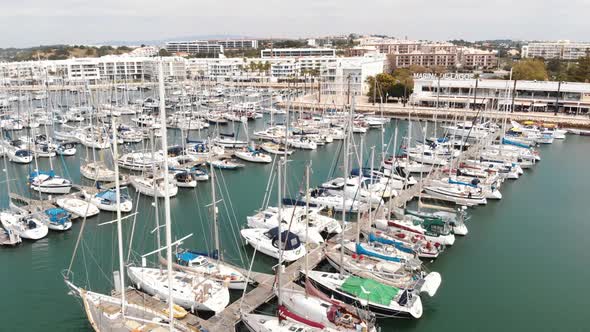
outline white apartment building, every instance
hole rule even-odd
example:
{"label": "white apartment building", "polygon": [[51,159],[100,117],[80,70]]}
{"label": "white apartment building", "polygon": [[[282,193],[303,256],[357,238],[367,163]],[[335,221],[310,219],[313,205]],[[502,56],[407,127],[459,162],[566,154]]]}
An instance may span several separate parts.
{"label": "white apartment building", "polygon": [[549,42],[538,42],[530,43],[522,47],[521,54],[522,58],[539,58],[550,59],[573,60],[577,60],[578,58],[586,56],[590,51],[590,43],[576,42],[571,42],[568,40],[559,40],[561,41]]}
{"label": "white apartment building", "polygon": [[258,40],[252,39],[226,39],[224,40],[209,40],[209,42],[218,44],[222,46],[226,50],[250,49],[258,49]]}
{"label": "white apartment building", "polygon": [[201,41],[198,40],[194,41],[175,41],[167,42],[165,45],[166,50],[171,53],[203,54],[214,56],[218,56],[218,55],[223,53],[224,49],[223,46],[215,42],[207,41]]}
{"label": "white apartment building", "polygon": [[556,103],[559,95],[558,107],[560,112],[581,113],[588,113],[590,109],[590,83],[555,82],[549,81],[517,81],[515,89],[513,80],[503,80],[481,79],[477,80],[473,79],[453,79],[443,78],[439,80],[435,76],[414,79],[414,91],[410,98],[410,102],[415,105],[435,107],[438,101],[440,108],[450,107],[455,108],[473,108],[475,104],[480,109],[506,110],[512,107],[512,98],[514,94],[514,111],[539,111],[554,112]]}
{"label": "white apartment building", "polygon": [[295,57],[299,58],[304,57],[335,57],[336,53],[335,49],[329,48],[275,48],[271,49],[265,49],[261,51],[261,58],[286,57]]}
{"label": "white apartment building", "polygon": [[159,48],[155,46],[142,46],[144,47],[139,47],[124,55],[135,57],[148,57],[157,56],[159,52]]}
{"label": "white apartment building", "polygon": [[321,71],[322,94],[342,97],[347,96],[350,90],[350,95],[364,95],[369,92],[369,87],[366,81],[369,76],[374,76],[384,71],[386,58],[383,54],[373,54],[361,57],[339,58],[333,62],[327,64]]}
{"label": "white apartment building", "polygon": [[293,60],[283,60],[283,61],[271,63],[271,76],[278,78],[287,78],[299,76],[301,73],[301,63],[297,61]]}
{"label": "white apartment building", "polygon": [[[189,67],[190,67],[189,72],[191,76],[228,77],[239,76],[243,71],[244,66],[246,66],[246,62],[241,58],[220,58],[218,59],[188,59]],[[199,65],[193,66],[192,63],[199,63]]]}
{"label": "white apartment building", "polygon": [[[96,83],[102,80],[121,80],[156,79],[159,71],[158,67],[160,58],[149,57],[105,56],[98,58],[78,58],[63,60],[30,61],[24,62],[0,63],[0,71],[13,80],[44,80],[46,76],[74,81]],[[185,77],[187,72],[184,58],[178,57],[162,57],[164,73],[166,77],[180,78]]]}

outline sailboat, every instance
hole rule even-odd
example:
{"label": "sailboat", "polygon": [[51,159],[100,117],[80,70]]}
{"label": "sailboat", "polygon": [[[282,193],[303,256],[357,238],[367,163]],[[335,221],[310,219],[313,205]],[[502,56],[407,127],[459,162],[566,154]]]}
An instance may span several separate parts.
{"label": "sailboat", "polygon": [[103,162],[97,161],[92,162],[87,162],[80,166],[80,171],[81,175],[91,180],[102,182],[111,182],[115,181],[115,172],[107,167]]}
{"label": "sailboat", "polygon": [[407,289],[403,289],[383,284],[374,280],[355,276],[345,276],[338,273],[333,273],[321,271],[309,271],[306,275],[317,285],[320,290],[348,304],[366,307],[378,317],[391,318],[412,318],[417,319],[421,317],[423,313],[422,303],[419,295],[415,290]]}
{"label": "sailboat", "polygon": [[[85,198],[92,204],[99,208],[100,210],[116,212],[117,210],[117,194],[114,189],[106,189],[92,195],[84,191],[83,193]],[[130,212],[133,207],[133,201],[129,196],[125,194],[119,193],[119,209],[123,212]]]}
{"label": "sailboat", "polygon": [[176,258],[177,264],[174,266],[179,270],[190,273],[195,273],[206,276],[221,283],[226,284],[229,289],[243,290],[247,287],[248,281],[246,277],[240,272],[228,264],[225,264],[221,259],[217,211],[216,188],[215,176],[213,166],[210,166],[212,201],[213,229],[215,244],[215,250],[211,253],[205,253],[187,249],[181,250],[176,253]]}
{"label": "sailboat", "polygon": [[0,246],[15,246],[21,243],[22,239],[15,232],[11,230],[7,230],[3,228],[0,228]]}
{"label": "sailboat", "polygon": [[238,158],[247,161],[255,163],[270,163],[272,162],[272,158],[270,155],[263,153],[258,150],[253,149],[249,147],[241,150],[238,150],[234,151],[234,155]]}
{"label": "sailboat", "polygon": [[68,194],[72,188],[72,184],[70,180],[61,177],[56,175],[53,170],[46,172],[35,170],[29,176],[29,180],[31,188],[36,191],[40,193],[51,194]]}
{"label": "sailboat", "polygon": [[0,222],[8,235],[8,243],[18,243],[20,238],[32,240],[37,240],[45,237],[48,233],[48,227],[38,219],[14,205],[10,197],[10,179],[8,179],[8,170],[5,156],[3,157],[4,171],[6,174],[6,186],[9,197],[9,209],[0,212]]}
{"label": "sailboat", "polygon": [[[164,296],[168,301],[168,310],[161,311],[142,303],[132,303],[127,300],[127,290],[125,286],[125,264],[123,256],[123,240],[121,211],[117,208],[117,229],[118,251],[119,271],[115,271],[115,285],[116,295],[112,296],[90,291],[77,286],[68,278],[72,275],[69,270],[65,275],[65,282],[72,291],[73,295],[80,297],[84,310],[93,329],[98,332],[107,331],[121,331],[125,332],[138,331],[155,331],[165,328],[171,331],[189,331],[195,329],[184,322],[175,319],[179,314],[186,315],[174,302],[173,291],[172,251],[173,247],[170,223],[170,210],[169,199],[165,198],[166,222],[166,247],[168,264],[167,265],[167,274],[163,276],[158,289],[164,285],[164,281],[168,282]],[[164,92],[163,73],[161,62],[159,68],[161,121],[165,122]],[[117,175],[115,179],[115,189],[118,197],[119,189],[118,168],[115,164],[115,171]],[[116,140],[114,146],[114,159],[118,156]],[[140,267],[136,272],[143,272]],[[163,142],[167,142],[164,134]]]}
{"label": "sailboat", "polygon": [[23,239],[34,240],[38,240],[47,236],[49,228],[37,218],[27,213],[23,213],[11,203],[11,209],[0,212],[0,221],[5,230],[13,233]]}
{"label": "sailboat", "polygon": [[[29,182],[32,189],[40,193],[51,194],[68,194],[72,187],[72,182],[69,180],[55,174],[53,166],[52,158],[49,158],[50,169],[48,172],[44,172],[37,169],[30,173],[29,178]],[[45,126],[46,135],[40,135],[42,139],[48,141],[47,136],[48,138],[47,126]],[[37,166],[37,154],[34,152],[35,163]]]}

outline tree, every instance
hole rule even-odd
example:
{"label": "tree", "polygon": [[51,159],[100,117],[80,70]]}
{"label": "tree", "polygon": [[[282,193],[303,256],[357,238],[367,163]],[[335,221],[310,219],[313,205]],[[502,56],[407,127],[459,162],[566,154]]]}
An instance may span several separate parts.
{"label": "tree", "polygon": [[367,83],[369,86],[369,91],[368,93],[369,101],[373,102],[373,96],[375,95],[377,101],[382,99],[386,101],[386,97],[403,98],[403,100],[412,93],[413,85],[413,73],[408,69],[398,69],[392,74],[383,73],[376,75],[376,77],[371,76],[367,78]]}
{"label": "tree", "polygon": [[567,76],[569,81],[580,82],[590,82],[590,54],[587,54],[586,56],[579,59],[577,65],[573,66],[570,72]]}
{"label": "tree", "polygon": [[548,79],[547,69],[543,60],[535,59],[525,59],[518,62],[512,67],[513,73],[513,79],[520,80],[531,80],[544,81]]}
{"label": "tree", "polygon": [[158,54],[159,56],[164,57],[171,56],[171,53],[165,49],[163,48],[159,50]]}

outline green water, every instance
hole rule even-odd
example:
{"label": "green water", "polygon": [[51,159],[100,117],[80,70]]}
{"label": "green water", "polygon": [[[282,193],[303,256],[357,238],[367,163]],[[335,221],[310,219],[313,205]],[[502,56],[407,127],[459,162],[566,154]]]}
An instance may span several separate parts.
{"label": "green water", "polygon": [[[590,189],[587,172],[590,156],[586,153],[590,138],[569,136],[566,141],[556,141],[553,145],[541,147],[543,160],[518,180],[506,182],[502,188],[503,200],[470,210],[472,216],[467,237],[460,239],[429,267],[443,275],[443,283],[435,298],[423,297],[425,315],[418,321],[380,321],[382,331],[579,331],[588,330],[590,319],[587,314],[590,296],[590,268],[587,263],[587,243]],[[51,232],[47,238],[36,242],[26,242],[16,248],[0,248],[0,316],[2,320],[0,331],[89,331],[90,327],[77,300],[68,294],[61,273],[68,266],[81,223],[77,221],[71,231],[64,233]],[[244,264],[252,249],[237,243],[237,230],[247,223],[245,218],[260,206],[272,165],[249,165],[243,170],[217,172],[223,197],[220,214],[223,253],[227,259],[237,264]],[[115,231],[113,226],[96,226],[100,222],[114,219],[114,214],[102,212],[99,217],[88,219],[81,247],[74,262],[74,281],[79,285],[100,291],[109,291],[112,270],[117,269]],[[180,189],[179,195],[171,200],[172,216],[175,238],[194,233],[184,246],[200,249],[211,248],[210,218],[206,206],[211,202],[209,182],[200,182],[196,190]],[[313,165],[312,184],[319,184],[333,170],[340,174],[342,169],[332,166],[339,149],[338,143],[334,143],[310,152],[297,151],[289,164],[289,192],[296,193],[302,184],[305,163],[310,159]],[[135,227],[131,257],[136,263],[140,254],[150,251],[156,246],[153,234],[155,212],[150,199],[143,197],[139,201],[139,212]],[[12,191],[29,196],[24,179],[30,166],[9,164]],[[56,162],[57,173],[67,174],[77,183],[92,184],[79,176],[79,156]],[[380,133],[373,129],[365,138],[365,161],[369,147],[380,145]],[[254,265],[256,270],[268,272],[275,261],[259,254]],[[127,220],[124,226],[127,246],[133,221]],[[393,132],[393,123],[386,129],[385,142],[389,141]],[[2,206],[8,205],[3,181],[1,193]],[[400,136],[406,132],[407,124],[400,121]],[[180,140],[178,132],[171,132],[171,140]],[[257,121],[250,129],[263,127],[263,121]],[[41,166],[48,166],[47,160],[40,160]]]}

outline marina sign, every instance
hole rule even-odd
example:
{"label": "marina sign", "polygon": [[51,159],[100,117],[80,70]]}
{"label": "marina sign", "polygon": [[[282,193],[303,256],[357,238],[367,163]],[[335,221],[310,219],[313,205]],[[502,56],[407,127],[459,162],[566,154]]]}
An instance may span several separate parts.
{"label": "marina sign", "polygon": [[431,73],[415,73],[413,76],[414,79],[437,79],[440,77],[441,79],[450,80],[468,80],[475,79],[475,75],[472,73],[445,73],[441,74]]}

